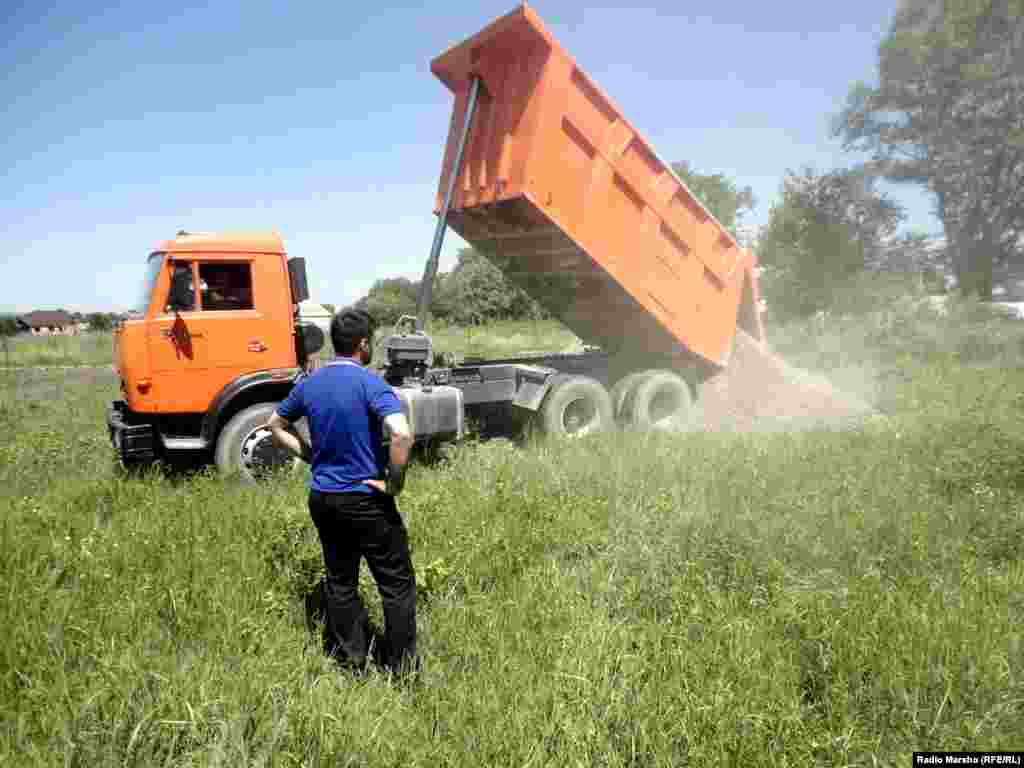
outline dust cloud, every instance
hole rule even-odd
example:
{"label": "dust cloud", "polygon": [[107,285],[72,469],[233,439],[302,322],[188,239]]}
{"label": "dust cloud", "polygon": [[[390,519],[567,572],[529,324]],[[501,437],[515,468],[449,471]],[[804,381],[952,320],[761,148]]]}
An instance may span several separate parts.
{"label": "dust cloud", "polygon": [[700,422],[696,427],[707,431],[745,432],[854,427],[877,415],[873,406],[860,395],[840,389],[823,376],[790,365],[763,344],[741,330],[737,330],[732,356],[725,368],[702,383],[698,390]]}

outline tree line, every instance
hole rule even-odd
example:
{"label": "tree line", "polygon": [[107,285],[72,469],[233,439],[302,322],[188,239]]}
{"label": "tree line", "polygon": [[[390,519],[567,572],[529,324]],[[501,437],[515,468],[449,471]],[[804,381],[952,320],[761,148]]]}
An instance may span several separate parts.
{"label": "tree line", "polygon": [[[475,325],[494,320],[535,318],[540,319],[548,316],[544,309],[521,289],[508,282],[498,268],[472,247],[459,250],[454,268],[446,273],[439,273],[435,279],[430,311],[433,318],[462,325]],[[366,295],[356,302],[356,306],[366,309],[383,324],[392,324],[404,315],[415,315],[421,281],[400,277],[377,280]]]}
{"label": "tree line", "polygon": [[[833,118],[832,134],[857,161],[844,170],[790,172],[782,184],[782,200],[773,207],[757,244],[760,261],[768,270],[765,293],[779,314],[805,315],[828,309],[848,310],[868,296],[858,288],[867,274],[914,274],[934,291],[945,290],[945,275],[950,273],[961,296],[992,300],[995,273],[1019,263],[1024,245],[1024,0],[902,0],[877,53],[879,77],[875,86],[859,81],[850,87],[843,110]],[[943,229],[945,245],[941,250],[925,249],[922,235],[894,236],[905,212],[877,188],[881,180],[926,190]]]}
{"label": "tree line", "polygon": [[844,111],[836,120],[833,132],[851,150],[868,154],[865,171],[885,179],[926,189],[931,195],[948,244],[948,258],[961,293],[991,299],[994,269],[1009,265],[1020,253],[1024,222],[1024,0],[904,0],[878,52],[879,84],[857,83],[851,88]]}
{"label": "tree line", "polygon": [[[122,317],[119,313],[106,313],[96,312],[92,313],[68,312],[62,309],[58,309],[59,312],[66,312],[74,323],[88,323],[90,330],[101,331],[111,331],[116,321]],[[18,333],[19,329],[17,321],[18,315],[12,314],[0,314],[0,336],[12,336]]]}

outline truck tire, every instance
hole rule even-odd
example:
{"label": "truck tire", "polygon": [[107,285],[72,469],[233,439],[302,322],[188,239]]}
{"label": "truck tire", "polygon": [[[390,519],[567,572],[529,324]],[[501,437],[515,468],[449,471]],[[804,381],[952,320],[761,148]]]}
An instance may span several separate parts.
{"label": "truck tire", "polygon": [[597,381],[585,376],[567,376],[554,384],[546,396],[538,414],[542,430],[549,435],[576,437],[610,429],[614,424],[612,402],[607,390]]}
{"label": "truck tire", "polygon": [[629,418],[628,412],[626,411],[627,399],[633,392],[637,383],[655,371],[648,370],[630,373],[618,381],[612,388],[610,392],[613,408],[613,412],[616,419],[622,422],[627,422]]}
{"label": "truck tire", "polygon": [[686,381],[674,372],[664,370],[646,372],[641,379],[635,383],[633,389],[628,395],[625,407],[628,412],[629,423],[633,428],[644,430],[683,431],[690,429],[695,425],[697,412],[690,389]]}
{"label": "truck tire", "polygon": [[[269,431],[263,427],[277,408],[278,402],[266,402],[256,404],[243,409],[234,415],[221,430],[218,436],[215,449],[215,463],[219,472],[225,475],[239,475],[245,482],[254,482],[262,478],[268,469],[283,467],[293,467],[298,460],[282,448],[275,444]],[[297,431],[302,431],[302,427],[297,424]]]}

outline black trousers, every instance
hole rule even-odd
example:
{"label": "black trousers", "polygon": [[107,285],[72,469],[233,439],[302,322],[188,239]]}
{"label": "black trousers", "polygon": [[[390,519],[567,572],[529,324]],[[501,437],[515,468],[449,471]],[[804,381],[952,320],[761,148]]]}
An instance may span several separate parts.
{"label": "black trousers", "polygon": [[361,667],[366,661],[371,639],[367,612],[358,592],[358,577],[361,558],[365,557],[382,599],[386,628],[380,659],[387,668],[397,671],[405,671],[419,666],[416,651],[416,581],[408,545],[407,532],[392,496],[379,493],[322,493],[314,490],[309,493],[309,509],[321,541],[327,573],[325,588],[326,630],[329,650],[342,660]]}

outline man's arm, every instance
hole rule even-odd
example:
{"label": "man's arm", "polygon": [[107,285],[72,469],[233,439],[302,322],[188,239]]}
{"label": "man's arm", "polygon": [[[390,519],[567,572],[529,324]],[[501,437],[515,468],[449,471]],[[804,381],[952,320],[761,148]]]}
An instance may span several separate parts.
{"label": "man's arm", "polygon": [[382,492],[395,496],[399,495],[404,487],[406,469],[414,441],[407,420],[402,412],[385,416],[384,423],[390,434],[389,453],[389,466],[386,481],[374,479],[363,481],[367,484]]}
{"label": "man's arm", "polygon": [[414,441],[406,417],[402,412],[386,416],[384,423],[390,432],[389,465],[387,492],[395,496],[400,494],[404,486],[406,469]]}
{"label": "man's arm", "polygon": [[311,446],[293,430],[291,423],[276,413],[273,413],[266,426],[270,429],[273,439],[280,445],[297,457],[308,463],[311,461]]}

